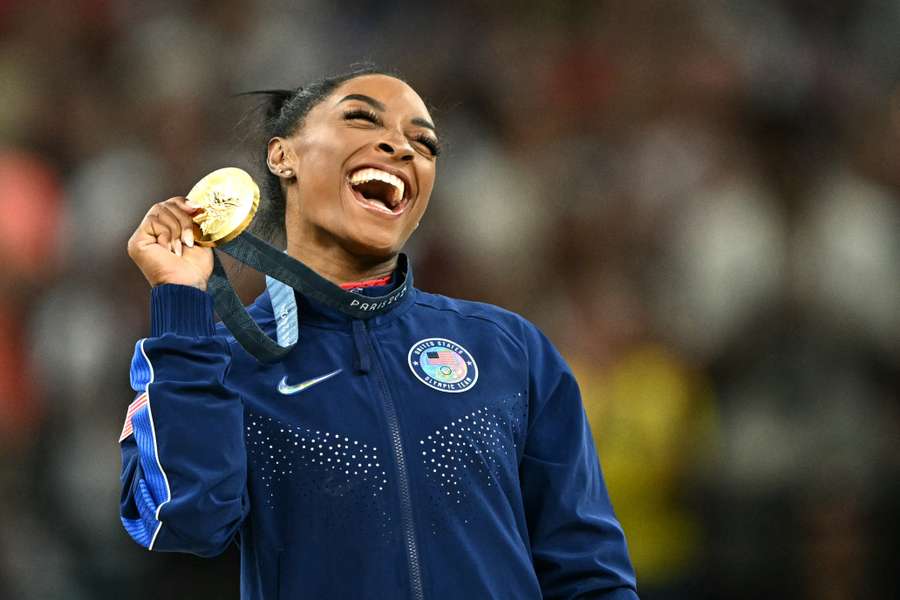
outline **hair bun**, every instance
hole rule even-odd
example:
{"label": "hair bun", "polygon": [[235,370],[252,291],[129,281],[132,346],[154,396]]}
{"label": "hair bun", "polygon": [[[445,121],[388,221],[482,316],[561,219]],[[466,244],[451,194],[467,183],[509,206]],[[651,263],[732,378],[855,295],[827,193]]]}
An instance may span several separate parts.
{"label": "hair bun", "polygon": [[265,109],[266,119],[276,118],[280,113],[285,103],[303,88],[298,88],[297,90],[279,89],[256,90],[239,93],[235,96],[265,96],[267,101]]}

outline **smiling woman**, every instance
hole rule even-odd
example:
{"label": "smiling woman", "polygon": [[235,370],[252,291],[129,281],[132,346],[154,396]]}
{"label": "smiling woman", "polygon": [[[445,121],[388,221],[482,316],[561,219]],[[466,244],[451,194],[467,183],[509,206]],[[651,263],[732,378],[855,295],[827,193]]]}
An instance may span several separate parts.
{"label": "smiling woman", "polygon": [[[267,192],[276,200],[263,218],[270,234],[286,233],[288,252],[335,282],[358,280],[392,269],[391,256],[395,257],[424,214],[430,197],[440,145],[429,111],[416,92],[396,76],[368,70],[331,78],[291,93],[272,93],[265,127],[269,140],[266,158]],[[366,257],[364,273],[335,272],[334,265],[353,268],[360,262],[347,256]],[[388,265],[371,259],[388,256]]]}
{"label": "smiling woman", "polygon": [[151,283],[151,335],[137,342],[130,377],[137,397],[128,410],[120,442],[123,457],[121,521],[133,539],[149,549],[215,555],[239,540],[242,557],[241,598],[637,598],[623,534],[609,501],[574,377],[556,350],[534,325],[500,308],[426,293],[413,287],[409,261],[400,252],[427,209],[435,179],[440,140],[424,102],[408,84],[395,76],[368,71],[330,78],[295,91],[268,92],[265,225],[285,241],[287,252],[333,283],[332,293],[392,299],[369,314],[366,302],[352,315],[329,308],[275,280],[248,310],[255,323],[290,351],[274,363],[257,363],[214,318],[206,284],[212,269],[212,250],[192,244],[191,217],[197,211],[179,196],[152,206],[128,243],[129,254]]}

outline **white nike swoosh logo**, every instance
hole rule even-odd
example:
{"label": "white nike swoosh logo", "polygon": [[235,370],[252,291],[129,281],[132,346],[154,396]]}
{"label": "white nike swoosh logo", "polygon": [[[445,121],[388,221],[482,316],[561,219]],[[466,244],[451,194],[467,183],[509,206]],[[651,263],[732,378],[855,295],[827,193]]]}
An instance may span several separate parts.
{"label": "white nike swoosh logo", "polygon": [[292,385],[287,385],[287,376],[284,376],[278,385],[278,391],[284,395],[290,395],[298,393],[326,380],[342,372],[342,369],[338,369],[327,374],[304,381],[298,384]]}

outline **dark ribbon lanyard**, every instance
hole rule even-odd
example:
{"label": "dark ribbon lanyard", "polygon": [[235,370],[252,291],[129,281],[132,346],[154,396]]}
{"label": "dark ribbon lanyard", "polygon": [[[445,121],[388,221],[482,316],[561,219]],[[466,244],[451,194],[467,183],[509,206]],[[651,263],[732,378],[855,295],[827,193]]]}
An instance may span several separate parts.
{"label": "dark ribbon lanyard", "polygon": [[[387,312],[406,294],[408,285],[408,264],[405,254],[399,256],[396,274],[399,278],[397,287],[386,296],[372,297],[346,291],[322,277],[305,265],[248,232],[244,232],[228,243],[216,247],[237,260],[288,285],[307,298],[357,319],[367,319]],[[230,282],[218,257],[214,252],[214,266],[207,288],[213,298],[215,310],[225,325],[244,349],[262,363],[277,362],[293,349],[293,345],[285,347],[279,345],[266,335],[245,309]]]}

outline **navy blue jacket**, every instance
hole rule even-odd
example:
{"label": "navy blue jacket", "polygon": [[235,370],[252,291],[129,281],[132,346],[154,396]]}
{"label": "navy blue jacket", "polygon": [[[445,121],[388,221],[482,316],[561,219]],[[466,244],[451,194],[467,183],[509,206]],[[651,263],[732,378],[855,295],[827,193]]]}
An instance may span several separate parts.
{"label": "navy blue jacket", "polygon": [[137,343],[131,370],[131,385],[138,394],[122,434],[121,521],[133,539],[151,550],[217,555],[236,540],[241,550],[241,597],[247,599],[441,599],[636,598],[635,580],[621,529],[610,505],[576,382],[560,355],[531,323],[497,307],[428,294],[411,287],[391,311],[362,322],[310,302],[272,279],[266,291],[249,310],[262,329],[285,345],[300,340],[282,362],[266,365],[253,359],[214,321],[210,296],[193,288],[166,284],[152,290],[151,336]]}

